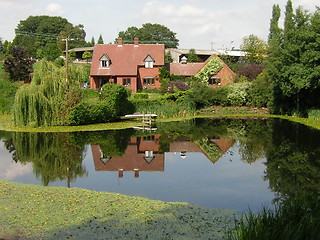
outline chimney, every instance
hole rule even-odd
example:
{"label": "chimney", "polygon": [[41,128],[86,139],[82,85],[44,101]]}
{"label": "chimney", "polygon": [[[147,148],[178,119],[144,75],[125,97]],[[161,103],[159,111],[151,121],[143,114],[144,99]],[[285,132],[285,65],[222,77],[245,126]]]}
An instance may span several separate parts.
{"label": "chimney", "polygon": [[138,47],[139,43],[139,40],[136,36],[134,39],[134,46],[137,47]]}
{"label": "chimney", "polygon": [[122,46],[123,45],[122,38],[120,36],[118,39],[118,46]]}

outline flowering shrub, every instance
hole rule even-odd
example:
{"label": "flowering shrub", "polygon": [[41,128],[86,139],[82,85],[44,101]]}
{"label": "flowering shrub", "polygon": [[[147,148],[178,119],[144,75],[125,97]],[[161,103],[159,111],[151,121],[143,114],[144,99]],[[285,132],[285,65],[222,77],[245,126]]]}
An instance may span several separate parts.
{"label": "flowering shrub", "polygon": [[228,99],[229,104],[232,106],[242,106],[246,105],[248,94],[248,89],[250,88],[251,84],[250,82],[246,82],[242,83],[237,83],[230,86],[227,97]]}

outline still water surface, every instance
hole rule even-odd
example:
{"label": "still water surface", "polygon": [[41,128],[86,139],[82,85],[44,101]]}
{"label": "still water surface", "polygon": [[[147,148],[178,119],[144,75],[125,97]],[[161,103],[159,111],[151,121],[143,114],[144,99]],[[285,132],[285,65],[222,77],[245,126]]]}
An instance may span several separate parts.
{"label": "still water surface", "polygon": [[248,209],[259,210],[263,204],[271,206],[273,202],[290,197],[300,192],[311,194],[319,193],[320,171],[320,156],[319,132],[298,124],[278,119],[259,120],[227,119],[197,119],[189,121],[164,123],[157,123],[157,131],[128,130],[72,133],[32,133],[0,132],[0,177],[11,181],[41,185],[75,187],[99,191],[115,192],[135,196],[141,196],[156,200],[186,202],[212,208],[225,208],[243,211]]}

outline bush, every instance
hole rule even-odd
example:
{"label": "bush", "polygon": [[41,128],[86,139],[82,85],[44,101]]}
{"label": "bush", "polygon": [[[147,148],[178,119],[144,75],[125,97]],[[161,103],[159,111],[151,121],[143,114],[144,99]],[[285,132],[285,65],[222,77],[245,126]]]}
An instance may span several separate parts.
{"label": "bush", "polygon": [[179,80],[178,79],[177,81],[170,83],[168,87],[168,91],[169,93],[173,93],[179,91],[185,91],[189,89],[189,87],[186,82]]}
{"label": "bush", "polygon": [[82,125],[98,123],[104,123],[113,121],[117,118],[115,105],[111,102],[110,102],[106,100],[104,101],[90,102],[83,102],[78,105],[71,110],[69,114],[69,125]]}
{"label": "bush", "polygon": [[263,71],[263,67],[262,65],[254,64],[250,64],[252,65],[247,65],[240,67],[236,73],[241,76],[245,76],[249,81],[251,81],[257,78],[257,76]]}
{"label": "bush", "polygon": [[195,109],[199,109],[210,106],[211,104],[211,100],[213,95],[214,89],[210,87],[206,84],[194,84],[192,89],[186,93],[188,93],[188,102],[194,104],[194,106],[197,108]]}
{"label": "bush", "polygon": [[229,104],[232,106],[243,106],[246,104],[248,97],[248,90],[251,86],[251,83],[249,82],[246,82],[242,83],[237,83],[230,86],[227,97],[228,99]]}
{"label": "bush", "polygon": [[131,98],[136,99],[148,99],[149,97],[148,93],[137,93],[131,96],[133,97]]}
{"label": "bush", "polygon": [[268,107],[270,104],[272,100],[272,90],[271,85],[268,81],[268,77],[265,72],[262,72],[257,78],[256,80],[252,81],[252,83],[248,89],[247,92],[248,93],[247,100],[247,106],[254,107]]}
{"label": "bush", "polygon": [[211,105],[214,105],[219,106],[217,105],[224,106],[228,106],[228,98],[227,98],[229,90],[229,86],[225,86],[223,87],[219,87],[212,89],[212,95],[209,101]]}
{"label": "bush", "polygon": [[130,90],[125,88],[123,85],[109,83],[102,86],[102,88],[100,98],[102,100],[106,100],[111,102],[115,104],[116,111],[116,115],[118,116],[122,116],[127,114],[132,113],[136,110],[135,109],[131,102],[127,99],[131,94]]}

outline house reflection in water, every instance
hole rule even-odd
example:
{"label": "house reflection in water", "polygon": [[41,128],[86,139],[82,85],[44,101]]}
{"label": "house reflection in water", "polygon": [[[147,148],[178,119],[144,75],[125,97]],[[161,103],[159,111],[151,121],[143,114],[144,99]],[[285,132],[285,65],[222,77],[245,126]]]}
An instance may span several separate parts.
{"label": "house reflection in water", "polygon": [[119,171],[119,177],[123,177],[123,172],[133,171],[135,177],[139,177],[139,171],[164,171],[164,153],[160,151],[159,139],[160,135],[152,135],[154,136],[143,137],[139,137],[131,138],[127,148],[125,152],[122,156],[104,156],[102,151],[99,145],[91,145],[95,168],[96,171]]}
{"label": "house reflection in water", "polygon": [[[124,173],[129,171],[134,172],[134,177],[139,177],[139,172],[144,171],[164,171],[165,157],[164,152],[161,152],[160,145],[160,135],[153,135],[145,137],[132,137],[125,152],[122,156],[105,156],[99,145],[91,145],[94,163],[96,171],[118,171],[119,178],[122,178]],[[169,152],[178,152],[182,158],[186,158],[189,152],[202,152],[213,164],[234,144],[234,140],[226,137],[216,138],[212,137],[204,139],[205,144],[191,141],[186,137],[179,137],[169,145]],[[214,146],[219,150],[215,155],[209,154],[207,147],[202,147],[205,145]]]}

